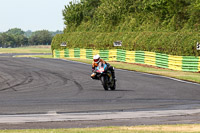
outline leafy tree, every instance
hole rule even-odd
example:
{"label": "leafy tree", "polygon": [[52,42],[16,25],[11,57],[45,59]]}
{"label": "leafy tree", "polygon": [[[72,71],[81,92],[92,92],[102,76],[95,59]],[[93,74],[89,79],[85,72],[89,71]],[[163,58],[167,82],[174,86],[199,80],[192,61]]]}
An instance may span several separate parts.
{"label": "leafy tree", "polygon": [[189,10],[190,16],[188,22],[187,27],[196,30],[194,31],[199,31],[200,29],[200,13],[199,15],[200,11],[200,0],[193,0],[193,2],[190,6]]}
{"label": "leafy tree", "polygon": [[32,34],[32,32],[33,31],[29,30],[25,32],[24,35],[29,38]]}
{"label": "leafy tree", "polygon": [[51,32],[52,36],[55,36],[57,34],[62,34],[64,32],[62,31],[58,30],[54,32]]}
{"label": "leafy tree", "polygon": [[65,6],[65,9],[63,10],[63,14],[65,22],[64,22],[68,29],[73,29],[74,26],[75,28],[79,26],[82,22],[86,22],[95,20],[94,17],[95,12],[98,7],[100,4],[101,3],[100,0],[81,0],[81,1],[77,3],[78,2],[70,2],[69,5]]}
{"label": "leafy tree", "polygon": [[15,44],[11,47],[16,47],[23,46],[28,44],[28,38],[23,35],[16,35],[15,37],[14,35]]}
{"label": "leafy tree", "polygon": [[168,30],[173,31],[180,30],[186,26],[187,24],[187,28],[194,29],[194,27],[197,31],[200,24],[199,14],[200,10],[199,6],[200,0],[189,0],[191,1],[185,0],[81,0],[78,2],[71,2],[63,11],[63,15],[65,22],[66,27],[65,30],[66,32],[81,31],[100,31],[104,32],[111,31],[123,31],[123,30],[127,31],[140,30],[138,31],[145,30],[151,30],[149,29],[158,30]]}
{"label": "leafy tree", "polygon": [[15,44],[15,40],[13,36],[14,35],[11,35],[6,33],[2,33],[1,35],[0,33],[1,46],[4,47],[10,47]]}
{"label": "leafy tree", "polygon": [[95,12],[97,8],[98,8],[100,4],[100,0],[83,0],[81,1],[83,8],[83,17],[84,21],[89,21],[93,19],[94,17]]}
{"label": "leafy tree", "polygon": [[144,11],[149,12],[151,12],[155,14],[160,18],[160,23],[164,23],[166,25],[170,24],[169,25],[168,27],[174,29],[172,30],[177,30],[183,28],[185,22],[187,21],[188,17],[187,9],[190,4],[190,2],[188,2],[185,0],[145,0],[144,3],[145,6]]}
{"label": "leafy tree", "polygon": [[63,33],[63,32],[58,30],[55,32],[50,32],[47,30],[42,30],[34,32],[33,32],[30,30],[29,30],[25,32],[23,31],[19,28],[12,28],[14,29],[9,29],[9,30],[3,33],[0,33],[0,47],[17,47],[29,45],[50,45],[52,40],[52,37],[56,35],[56,34]]}
{"label": "leafy tree", "polygon": [[1,48],[3,44],[2,41],[2,36],[1,38],[2,34],[1,32],[0,35],[0,46]]}
{"label": "leafy tree", "polygon": [[37,31],[33,33],[29,39],[29,44],[32,45],[50,45],[52,40],[52,34],[47,30],[39,30],[41,31]]}
{"label": "leafy tree", "polygon": [[24,35],[25,32],[23,31],[19,28],[12,28],[14,29],[10,29],[5,33],[16,35]]}
{"label": "leafy tree", "polygon": [[80,25],[80,24],[83,19],[83,7],[81,3],[75,4],[77,3],[70,2],[69,5],[65,6],[65,9],[63,10],[63,14],[65,22],[64,21],[65,25],[69,26],[73,25],[77,26]]}

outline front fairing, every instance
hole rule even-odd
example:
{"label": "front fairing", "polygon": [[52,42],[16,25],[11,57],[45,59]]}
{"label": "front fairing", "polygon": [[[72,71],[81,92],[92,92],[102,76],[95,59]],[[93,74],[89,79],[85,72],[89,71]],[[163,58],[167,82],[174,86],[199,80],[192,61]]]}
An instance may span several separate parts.
{"label": "front fairing", "polygon": [[97,67],[96,70],[96,72],[101,74],[106,73],[107,69],[107,64],[105,64],[101,62],[100,62]]}

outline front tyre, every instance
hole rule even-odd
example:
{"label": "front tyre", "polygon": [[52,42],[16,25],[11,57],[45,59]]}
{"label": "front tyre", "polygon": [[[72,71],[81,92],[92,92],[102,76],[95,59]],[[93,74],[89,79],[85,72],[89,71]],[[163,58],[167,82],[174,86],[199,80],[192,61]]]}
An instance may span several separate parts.
{"label": "front tyre", "polygon": [[104,90],[108,91],[106,90],[108,90],[107,77],[105,76],[101,76],[101,81],[104,88]]}
{"label": "front tyre", "polygon": [[117,80],[113,79],[113,83],[111,87],[110,88],[111,90],[115,90],[116,88],[116,81]]}

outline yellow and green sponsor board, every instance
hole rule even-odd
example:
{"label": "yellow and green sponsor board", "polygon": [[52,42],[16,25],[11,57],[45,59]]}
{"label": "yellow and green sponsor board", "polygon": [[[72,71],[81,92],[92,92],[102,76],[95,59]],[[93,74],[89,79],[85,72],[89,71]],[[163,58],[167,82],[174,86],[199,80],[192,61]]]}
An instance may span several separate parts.
{"label": "yellow and green sponsor board", "polygon": [[173,70],[186,71],[199,72],[200,70],[200,57],[190,56],[177,56],[164,54],[160,53],[144,51],[128,51],[120,49],[101,50],[85,49],[74,48],[74,49],[55,50],[53,50],[53,54],[55,58],[59,58],[68,57],[74,58],[89,59],[93,59],[94,55],[98,54],[102,57],[101,58],[107,61],[117,61],[131,63],[137,63],[149,65],[158,67],[171,69]]}

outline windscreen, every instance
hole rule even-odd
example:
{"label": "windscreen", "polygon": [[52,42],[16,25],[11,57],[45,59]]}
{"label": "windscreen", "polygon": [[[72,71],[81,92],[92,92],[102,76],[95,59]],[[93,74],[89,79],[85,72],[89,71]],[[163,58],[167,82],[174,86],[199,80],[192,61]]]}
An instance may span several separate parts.
{"label": "windscreen", "polygon": [[97,71],[97,72],[101,72],[100,73],[104,72],[104,70],[105,64],[101,62],[98,64]]}

